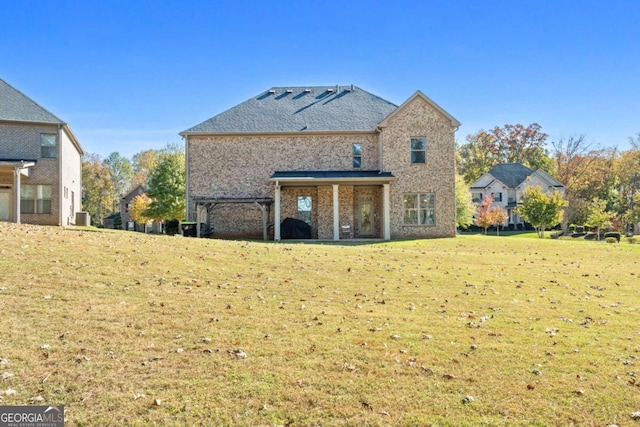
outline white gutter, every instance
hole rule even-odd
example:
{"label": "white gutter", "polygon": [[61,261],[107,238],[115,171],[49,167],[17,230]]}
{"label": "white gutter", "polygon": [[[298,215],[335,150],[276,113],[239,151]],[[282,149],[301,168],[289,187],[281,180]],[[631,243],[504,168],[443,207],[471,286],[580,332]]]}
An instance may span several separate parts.
{"label": "white gutter", "polygon": [[[185,220],[190,220],[189,216],[189,181],[190,183],[189,174],[189,149],[188,144],[189,146],[189,140],[188,135],[184,135],[183,138],[185,141],[185,195],[186,199],[185,210],[186,210],[185,215]],[[197,230],[199,230],[200,226],[199,224],[196,224]],[[197,212],[196,213],[196,219],[197,217]],[[197,205],[195,209],[197,210]]]}
{"label": "white gutter", "polygon": [[378,132],[379,148],[378,146],[379,152],[379,165],[380,173],[384,173],[384,162],[383,158],[384,154],[383,139],[382,127],[378,126],[377,125],[376,130]]}
{"label": "white gutter", "polygon": [[62,125],[58,124],[58,129],[57,142],[56,146],[58,162],[58,226],[68,225],[63,222],[64,209],[63,208],[64,204],[63,199],[64,195],[63,190],[63,182],[62,151],[62,131],[63,133]]}

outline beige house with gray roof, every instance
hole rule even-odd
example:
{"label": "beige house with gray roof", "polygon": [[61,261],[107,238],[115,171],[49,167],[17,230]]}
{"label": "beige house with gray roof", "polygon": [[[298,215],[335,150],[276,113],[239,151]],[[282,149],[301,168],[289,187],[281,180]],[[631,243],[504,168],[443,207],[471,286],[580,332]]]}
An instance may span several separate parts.
{"label": "beige house with gray roof", "polygon": [[492,195],[494,199],[492,205],[502,208],[507,214],[507,219],[503,225],[515,229],[523,229],[525,225],[524,219],[517,212],[517,208],[520,204],[523,193],[527,187],[538,186],[546,193],[559,192],[566,198],[566,187],[542,169],[533,170],[520,163],[506,163],[496,165],[470,185],[470,190],[473,202],[477,207],[484,198]]}
{"label": "beige house with gray roof", "polygon": [[83,150],[67,124],[7,83],[0,79],[0,221],[46,225],[66,225],[75,223],[76,214],[81,208],[81,158]]}
{"label": "beige house with gray roof", "polygon": [[410,238],[451,237],[455,235],[455,153],[454,134],[460,123],[419,90],[399,106],[352,85],[311,87],[274,87],[181,133],[186,142],[187,190],[187,219],[201,223],[215,237],[272,238],[277,241],[292,236],[281,226],[285,218],[293,218],[308,225],[310,238],[328,240],[347,238],[397,239]]}

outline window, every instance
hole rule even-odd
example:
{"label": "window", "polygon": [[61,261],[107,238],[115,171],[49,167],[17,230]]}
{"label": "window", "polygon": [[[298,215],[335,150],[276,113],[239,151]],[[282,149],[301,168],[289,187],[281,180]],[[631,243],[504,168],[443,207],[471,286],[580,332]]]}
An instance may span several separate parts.
{"label": "window", "polygon": [[362,167],[362,148],[361,144],[353,144],[353,148],[352,152],[353,156],[353,168],[354,168],[358,169]]}
{"label": "window", "polygon": [[56,158],[56,134],[41,134],[41,158]]}
{"label": "window", "polygon": [[473,192],[472,195],[472,202],[475,203],[480,203],[483,199],[483,193],[479,192]]}
{"label": "window", "polygon": [[312,196],[298,196],[298,207],[297,218],[301,220],[306,222],[307,224],[311,225],[312,213]]}
{"label": "window", "polygon": [[51,214],[51,185],[22,185],[20,189],[20,209],[22,214]]}
{"label": "window", "polygon": [[492,193],[493,198],[494,196],[494,201],[497,202],[502,202],[502,192],[497,192],[499,193]]}
{"label": "window", "polygon": [[435,225],[435,198],[433,193],[410,193],[403,196],[404,206],[404,224],[411,225]]}
{"label": "window", "polygon": [[422,137],[412,137],[411,140],[411,163],[414,164],[422,163],[426,163],[426,138]]}

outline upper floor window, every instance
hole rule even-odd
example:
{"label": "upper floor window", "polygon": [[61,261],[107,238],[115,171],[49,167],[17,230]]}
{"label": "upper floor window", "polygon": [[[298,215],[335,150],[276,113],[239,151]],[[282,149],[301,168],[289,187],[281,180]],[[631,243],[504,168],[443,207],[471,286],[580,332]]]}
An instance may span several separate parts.
{"label": "upper floor window", "polygon": [[482,202],[483,198],[483,193],[479,192],[473,192],[472,195],[472,202],[474,203],[478,203]]}
{"label": "upper floor window", "polygon": [[353,144],[352,154],[353,156],[353,168],[357,169],[362,168],[362,145],[360,144]]}
{"label": "upper floor window", "polygon": [[20,188],[20,210],[22,214],[51,214],[51,203],[52,185],[33,185],[23,184]]}
{"label": "upper floor window", "polygon": [[433,193],[409,193],[403,195],[404,213],[404,224],[411,225],[435,225],[435,197]]}
{"label": "upper floor window", "polygon": [[306,222],[307,224],[311,225],[312,213],[312,196],[298,196],[298,207],[297,218],[301,220]]}
{"label": "upper floor window", "polygon": [[414,164],[422,163],[426,163],[426,138],[422,137],[411,137],[411,163]]}
{"label": "upper floor window", "polygon": [[502,202],[502,192],[498,192],[496,193],[492,193],[493,198],[494,196],[494,201],[497,202]]}
{"label": "upper floor window", "polygon": [[56,158],[56,134],[41,134],[41,158]]}

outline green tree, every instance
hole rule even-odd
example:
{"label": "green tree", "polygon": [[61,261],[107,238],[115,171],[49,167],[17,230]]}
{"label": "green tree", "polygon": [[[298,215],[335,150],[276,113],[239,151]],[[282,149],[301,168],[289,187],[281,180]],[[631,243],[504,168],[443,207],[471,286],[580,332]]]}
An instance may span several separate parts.
{"label": "green tree", "polygon": [[150,218],[159,220],[174,219],[184,220],[186,214],[185,187],[186,176],[185,169],[185,157],[183,152],[167,151],[161,155],[157,166],[151,173],[149,180],[149,188],[147,193],[151,201],[146,214]]}
{"label": "green tree", "polygon": [[521,163],[535,170],[540,168],[549,173],[553,173],[553,161],[544,147],[548,135],[541,131],[541,126],[535,122],[526,127],[520,124],[513,125],[509,124],[487,131],[481,130],[474,134],[466,136],[467,143],[459,147],[458,151],[459,159],[458,167],[460,172],[468,182],[473,182],[497,164],[506,163]]}
{"label": "green tree", "polygon": [[640,191],[637,191],[633,199],[633,207],[625,214],[624,218],[627,224],[631,224],[635,227],[636,224],[640,223]]}
{"label": "green tree", "polygon": [[93,225],[102,225],[104,217],[111,215],[114,204],[114,191],[109,169],[98,154],[87,153],[83,156],[82,163],[82,204],[83,210],[89,212],[91,217],[91,221]]}
{"label": "green tree", "polygon": [[457,167],[458,171],[463,177],[465,181],[471,183],[490,170],[495,165],[500,163],[500,159],[497,148],[496,140],[495,136],[488,132],[481,130],[474,134],[466,136],[467,143],[459,147],[457,151]]}
{"label": "green tree", "polygon": [[528,186],[523,192],[521,203],[517,210],[524,220],[532,224],[535,228],[539,238],[544,238],[544,230],[561,222],[563,212],[563,208],[568,204],[559,192],[544,193],[540,186]]}
{"label": "green tree", "polygon": [[468,184],[466,183],[461,175],[456,174],[455,184],[456,198],[456,219],[458,227],[466,228],[473,223],[473,215],[475,211],[475,207],[472,202]]}
{"label": "green tree", "polygon": [[151,149],[139,152],[132,157],[132,164],[134,172],[131,182],[131,188],[135,188],[136,186],[141,185],[146,188],[148,186],[149,176],[158,164],[160,156],[163,154],[163,150]]}
{"label": "green tree", "polygon": [[600,241],[600,232],[601,228],[606,228],[611,225],[611,221],[613,214],[607,210],[607,204],[605,200],[599,199],[594,199],[589,207],[589,211],[586,222],[588,226],[597,228],[597,237]]}
{"label": "green tree", "polygon": [[620,153],[619,157],[614,160],[614,170],[617,180],[619,195],[619,206],[618,213],[623,217],[627,215],[636,208],[637,201],[635,197],[640,189],[640,133],[637,141],[630,139],[632,148]]}
{"label": "green tree", "polygon": [[[117,152],[113,152],[108,157],[103,160],[109,169],[110,175],[113,185],[113,195],[115,203],[118,203],[120,199],[130,187],[134,172],[133,167],[130,160],[122,156]],[[118,209],[115,207],[114,211]]]}

